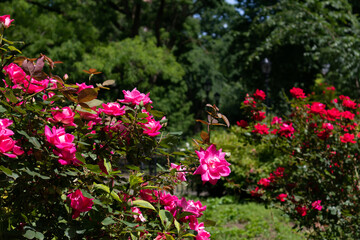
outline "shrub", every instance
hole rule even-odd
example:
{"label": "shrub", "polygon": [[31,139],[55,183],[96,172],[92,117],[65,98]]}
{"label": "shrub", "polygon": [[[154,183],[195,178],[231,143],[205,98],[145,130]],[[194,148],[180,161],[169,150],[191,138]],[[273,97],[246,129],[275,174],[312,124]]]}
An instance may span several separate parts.
{"label": "shrub", "polygon": [[[301,88],[294,88],[290,90],[293,99],[288,101],[291,107],[291,113],[281,118],[261,119],[257,117],[264,107],[261,103],[262,99],[256,99],[255,95],[248,95],[243,103],[243,109],[247,114],[247,119],[242,119],[250,124],[244,134],[250,142],[265,142],[280,154],[287,157],[282,159],[267,177],[259,179],[257,183],[249,192],[252,196],[269,200],[275,206],[281,209],[298,223],[299,228],[305,228],[309,237],[322,239],[337,238],[359,238],[358,225],[360,219],[359,210],[359,176],[358,172],[359,164],[358,142],[359,134],[358,121],[359,117],[358,104],[348,96],[340,96],[325,104],[319,101],[319,96],[306,95]],[[325,86],[332,91],[323,91],[324,99],[329,98],[328,94],[334,94],[334,88],[330,86]]]}
{"label": "shrub", "polygon": [[[202,180],[215,184],[217,180],[229,174],[230,170],[222,152],[211,143],[209,134],[197,143],[199,160],[194,153],[172,152],[168,150],[175,146],[176,136],[163,131],[166,120],[162,113],[152,108],[150,93],[144,94],[135,89],[128,91],[123,90],[124,98],[108,104],[97,99],[98,92],[113,84],[112,79],[92,86],[85,83],[67,84],[67,74],[62,78],[53,73],[56,62],[44,55],[34,59],[23,57],[14,58],[18,51],[11,41],[7,40],[0,34],[1,70],[3,80],[0,85],[0,238],[12,239],[24,237],[28,239],[110,239],[114,237],[124,239],[208,239],[210,235],[204,228],[204,223],[199,223],[198,219],[206,208],[198,201],[180,199],[173,194],[175,186],[186,179],[186,173],[196,172],[202,175]],[[159,158],[165,158],[168,162],[158,166],[163,170],[154,176],[142,171],[141,166]],[[0,16],[0,28],[2,32],[11,25],[10,16]],[[218,119],[220,114],[215,106],[211,106],[209,119]],[[100,73],[95,68],[84,71],[89,74],[89,81]],[[176,154],[186,158],[176,164],[169,162],[176,160]],[[206,122],[209,128],[215,124]],[[221,166],[222,171],[217,171],[217,166]]]}

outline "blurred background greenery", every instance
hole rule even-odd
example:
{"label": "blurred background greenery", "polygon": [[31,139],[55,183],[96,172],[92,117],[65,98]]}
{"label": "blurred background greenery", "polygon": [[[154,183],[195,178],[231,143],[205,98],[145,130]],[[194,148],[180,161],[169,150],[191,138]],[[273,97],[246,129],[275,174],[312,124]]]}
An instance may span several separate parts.
{"label": "blurred background greenery", "polygon": [[331,65],[325,79],[343,92],[359,98],[360,88],[358,79],[360,54],[359,22],[360,2],[355,0],[329,0],[325,1],[309,0],[155,0],[4,0],[0,4],[0,13],[10,14],[16,26],[9,29],[6,34],[7,39],[25,41],[18,46],[26,57],[37,57],[40,52],[55,60],[62,61],[57,67],[57,74],[68,73],[72,82],[83,82],[88,76],[81,70],[95,68],[103,73],[94,77],[94,82],[109,79],[117,80],[113,90],[103,94],[103,99],[112,100],[121,97],[121,90],[125,89],[130,90],[136,87],[143,92],[151,92],[151,97],[159,109],[167,113],[171,131],[182,131],[189,136],[200,130],[200,126],[195,124],[194,120],[205,117],[203,110],[206,102],[216,103],[233,124],[241,117],[239,106],[246,92],[251,92],[258,88],[265,89],[265,77],[260,68],[262,59],[266,57],[273,63],[269,77],[269,93],[274,111],[283,111],[282,106],[278,104],[283,88],[286,92],[295,85],[310,91],[316,75],[320,73],[325,63]]}

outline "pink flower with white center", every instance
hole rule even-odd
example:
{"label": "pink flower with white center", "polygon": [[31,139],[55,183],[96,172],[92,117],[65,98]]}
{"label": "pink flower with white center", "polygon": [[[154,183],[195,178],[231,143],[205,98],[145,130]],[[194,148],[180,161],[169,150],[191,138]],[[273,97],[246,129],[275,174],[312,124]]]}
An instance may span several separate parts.
{"label": "pink flower with white center", "polygon": [[322,210],[321,201],[322,200],[316,200],[318,201],[314,201],[312,204],[312,208],[316,210],[321,211]]}
{"label": "pink flower with white center", "polygon": [[120,116],[125,114],[125,110],[126,106],[122,106],[122,108],[119,103],[113,102],[112,103],[104,104],[102,104],[103,109],[101,109],[102,112],[110,116]]}
{"label": "pink flower with white center", "polygon": [[278,133],[281,135],[279,136],[283,136],[287,138],[288,138],[292,137],[295,131],[293,127],[292,128],[292,123],[288,124],[287,123],[283,123],[280,127],[280,130],[279,128]]}
{"label": "pink flower with white center", "polygon": [[271,122],[271,125],[280,124],[282,124],[282,118],[280,117],[275,116],[275,118],[274,116]]}
{"label": "pink flower with white center", "polygon": [[326,130],[324,131],[329,131],[329,132],[333,130],[334,128],[332,124],[330,123],[323,123],[322,125],[322,129]]}
{"label": "pink flower with white center", "polygon": [[135,87],[132,91],[127,91],[123,90],[124,98],[123,100],[119,100],[120,102],[125,103],[130,103],[135,105],[139,105],[142,101],[144,105],[145,105],[149,103],[151,104],[152,102],[149,97],[150,92],[145,95],[144,93],[140,93]]}
{"label": "pink flower with white center", "polygon": [[182,172],[185,170],[186,170],[186,167],[185,166],[177,165],[173,163],[171,163],[170,171],[172,169],[176,169],[177,171],[181,171],[181,172],[177,172],[177,179],[181,181],[181,182],[185,182],[186,180],[186,172]]}
{"label": "pink flower with white center", "polygon": [[196,240],[210,240],[210,236],[211,236],[209,232],[205,231],[204,223],[203,222],[199,224],[194,222],[194,223],[191,222],[189,223],[190,229],[197,231],[197,233]]}
{"label": "pink flower with white center", "polygon": [[325,110],[326,106],[326,105],[319,102],[313,102],[310,108],[310,113],[319,114],[325,114],[328,112]]}
{"label": "pink flower with white center", "polygon": [[264,186],[264,187],[268,187],[269,186],[271,182],[270,179],[266,178],[263,178],[259,180],[258,184]]}
{"label": "pink flower with white center", "polygon": [[91,210],[92,208],[93,203],[93,199],[88,198],[84,196],[83,195],[81,191],[82,190],[77,189],[76,191],[72,193],[67,195],[68,199],[69,197],[71,201],[71,207],[72,207],[74,211],[72,217],[74,219],[75,219],[79,216],[81,212],[86,212]]}
{"label": "pink flower with white center", "polygon": [[134,215],[133,216],[135,220],[135,221],[140,222],[145,222],[146,220],[143,215],[139,208],[135,207],[132,207],[131,210],[133,213],[138,213]]}
{"label": "pink flower with white center", "polygon": [[10,19],[10,15],[2,15],[4,16],[0,16],[0,23],[5,27],[3,28],[8,28],[14,20],[15,19]]}
{"label": "pink flower with white center", "polygon": [[212,143],[206,150],[196,151],[200,161],[200,165],[193,174],[201,174],[202,181],[204,182],[208,181],[212,184],[214,185],[220,178],[222,176],[224,177],[229,175],[231,171],[229,167],[227,166],[231,165],[225,160],[225,153],[223,153],[221,149],[217,151],[216,146]]}
{"label": "pink flower with white center", "polygon": [[52,112],[53,118],[48,119],[50,122],[55,123],[60,122],[64,124],[66,126],[76,126],[76,124],[74,124],[74,116],[75,114],[70,107],[65,107],[60,110],[57,106],[56,108],[52,108]]}
{"label": "pink flower with white center", "polygon": [[162,126],[159,121],[157,121],[153,119],[149,119],[149,122],[145,124],[144,125],[144,129],[143,133],[148,135],[152,137],[156,136],[160,134],[159,130],[163,127]]}
{"label": "pink flower with white center", "polygon": [[94,88],[94,86],[92,85],[87,85],[84,83],[78,84],[80,83],[76,83],[76,84],[79,88],[77,92],[75,93],[78,94],[84,89],[89,88]]}
{"label": "pink flower with white center", "polygon": [[45,135],[48,142],[54,145],[59,143],[59,137],[66,134],[65,129],[61,127],[57,129],[54,125],[52,129],[51,129],[47,126],[45,126]]}

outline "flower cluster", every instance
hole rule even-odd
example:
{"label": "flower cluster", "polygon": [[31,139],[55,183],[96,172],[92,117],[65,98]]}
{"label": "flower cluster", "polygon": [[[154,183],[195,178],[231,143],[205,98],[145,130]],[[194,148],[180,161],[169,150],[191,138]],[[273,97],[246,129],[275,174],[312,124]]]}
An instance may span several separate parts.
{"label": "flower cluster", "polygon": [[[237,129],[241,132],[246,132],[245,136],[252,136],[249,142],[258,141],[262,143],[266,142],[279,157],[271,164],[280,166],[267,177],[258,179],[256,183],[249,187],[249,194],[254,197],[261,197],[271,201],[285,212],[301,226],[314,229],[317,236],[332,238],[336,236],[351,236],[354,225],[343,223],[360,219],[360,215],[354,209],[360,209],[358,202],[359,186],[357,169],[360,157],[358,153],[359,125],[359,104],[349,97],[342,95],[336,98],[334,87],[329,87],[320,92],[320,97],[314,94],[306,96],[303,90],[299,88],[293,88],[289,91],[293,98],[291,102],[291,111],[289,115],[280,117],[276,116],[270,120],[266,117],[259,122],[260,118],[253,118],[254,114],[265,111],[259,104],[242,104],[245,114],[246,128]],[[247,93],[246,99],[252,98]],[[321,97],[327,100],[322,102]],[[342,232],[338,231],[340,225]],[[258,100],[262,98],[252,97]]]}
{"label": "flower cluster", "polygon": [[[171,194],[164,191],[150,190],[140,190],[140,198],[154,204],[157,203],[167,211],[171,213],[176,220],[183,223],[188,223],[190,229],[194,230],[198,232],[196,239],[201,240],[205,240],[210,239],[210,235],[204,228],[204,223],[199,223],[198,218],[202,216],[204,211],[206,210],[206,206],[203,206],[201,202],[199,201],[188,200],[184,197],[180,199],[176,196]],[[139,210],[138,213],[140,217],[142,214]],[[163,233],[158,233],[159,237]]]}

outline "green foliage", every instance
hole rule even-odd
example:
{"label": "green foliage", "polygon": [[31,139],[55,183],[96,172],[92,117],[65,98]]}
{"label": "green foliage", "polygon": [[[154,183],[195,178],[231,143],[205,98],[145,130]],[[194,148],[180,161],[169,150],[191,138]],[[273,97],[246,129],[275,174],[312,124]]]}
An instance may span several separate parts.
{"label": "green foliage", "polygon": [[184,72],[180,64],[176,62],[175,58],[164,48],[156,47],[155,42],[150,40],[144,42],[139,37],[132,39],[128,39],[118,42],[112,42],[104,46],[95,47],[91,54],[84,54],[84,58],[83,62],[75,64],[79,74],[84,69],[95,68],[104,73],[107,79],[116,79],[116,85],[113,93],[106,95],[105,98],[110,99],[121,95],[120,89],[129,89],[136,85],[138,90],[145,92],[151,90],[151,97],[156,107],[161,111],[168,113],[169,123],[176,123],[169,130],[176,131],[187,129],[192,124],[193,118],[189,111],[191,103],[185,100],[186,98],[187,87],[185,83],[182,79]]}
{"label": "green foliage", "polygon": [[218,147],[231,154],[227,161],[231,164],[232,173],[226,179],[225,186],[228,192],[232,192],[245,194],[248,190],[247,189],[259,178],[268,176],[271,171],[280,163],[284,160],[284,156],[275,149],[272,143],[264,142],[249,142],[245,134],[246,130],[243,129],[237,126],[232,126],[230,131],[220,131],[214,132],[212,136]]}
{"label": "green foliage", "polygon": [[203,218],[215,220],[215,226],[211,226],[211,224],[207,227],[212,235],[212,239],[228,239],[226,240],[237,239],[284,239],[288,240],[292,239],[296,240],[305,239],[302,233],[298,233],[292,229],[292,224],[288,217],[283,216],[279,210],[267,209],[262,205],[255,203],[239,203],[231,197],[228,196],[220,198],[209,198],[201,202],[207,205],[207,210],[204,214]]}

